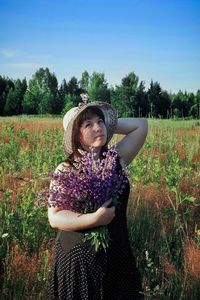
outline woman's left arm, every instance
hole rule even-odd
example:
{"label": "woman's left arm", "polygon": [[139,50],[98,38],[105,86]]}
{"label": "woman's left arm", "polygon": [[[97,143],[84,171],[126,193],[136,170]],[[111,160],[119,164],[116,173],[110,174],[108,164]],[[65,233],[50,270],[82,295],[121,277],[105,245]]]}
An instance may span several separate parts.
{"label": "woman's left arm", "polygon": [[117,134],[121,134],[125,135],[117,144],[117,149],[123,163],[126,166],[132,162],[132,161],[136,156],[143,145],[145,141],[147,135],[148,129],[148,124],[147,119],[139,118],[119,118],[118,121],[117,127],[115,133]]}

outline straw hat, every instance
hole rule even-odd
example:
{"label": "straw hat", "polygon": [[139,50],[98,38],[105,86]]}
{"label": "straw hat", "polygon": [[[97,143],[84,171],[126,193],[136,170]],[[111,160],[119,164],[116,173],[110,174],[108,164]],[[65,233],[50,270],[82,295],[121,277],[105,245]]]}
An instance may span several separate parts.
{"label": "straw hat", "polygon": [[103,114],[105,119],[105,123],[107,130],[107,134],[108,142],[110,141],[112,137],[117,126],[117,122],[118,116],[116,110],[109,104],[105,102],[101,102],[97,101],[88,103],[88,98],[87,94],[81,94],[82,99],[84,103],[79,103],[79,107],[74,107],[68,111],[65,115],[63,119],[64,135],[64,147],[65,153],[70,156],[73,152],[72,147],[72,135],[74,122],[77,117],[87,108],[92,106],[93,107],[95,106],[101,110]]}

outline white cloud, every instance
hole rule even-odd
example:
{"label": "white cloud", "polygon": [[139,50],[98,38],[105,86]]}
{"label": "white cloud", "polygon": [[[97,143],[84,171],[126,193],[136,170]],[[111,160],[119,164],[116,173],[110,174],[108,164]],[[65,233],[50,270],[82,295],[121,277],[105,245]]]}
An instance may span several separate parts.
{"label": "white cloud", "polygon": [[53,65],[46,65],[45,63],[45,65],[37,63],[27,62],[25,63],[16,63],[0,64],[6,68],[22,69],[32,69],[32,70],[43,67],[44,68],[48,67],[49,68],[53,68]]}
{"label": "white cloud", "polygon": [[0,55],[1,55],[8,58],[12,58],[21,55],[19,56],[23,56],[24,58],[32,60],[33,59],[51,59],[52,57],[52,55],[48,54],[41,55],[35,54],[29,54],[23,51],[14,50],[8,49],[1,49],[0,51]]}
{"label": "white cloud", "polygon": [[10,64],[5,64],[9,67],[11,67],[23,69],[31,68],[32,69],[40,67],[40,64],[34,63],[14,63]]}
{"label": "white cloud", "polygon": [[5,49],[3,50],[1,50],[0,53],[2,55],[9,58],[14,57],[16,56],[17,52],[18,51]]}
{"label": "white cloud", "polygon": [[27,55],[27,58],[30,59],[49,59],[53,57],[50,55]]}

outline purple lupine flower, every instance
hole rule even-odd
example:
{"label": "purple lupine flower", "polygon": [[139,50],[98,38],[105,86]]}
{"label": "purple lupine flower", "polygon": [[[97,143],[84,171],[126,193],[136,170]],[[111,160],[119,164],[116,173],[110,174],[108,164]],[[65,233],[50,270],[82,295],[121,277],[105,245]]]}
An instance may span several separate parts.
{"label": "purple lupine flower", "polygon": [[69,168],[64,171],[57,171],[52,178],[54,183],[50,189],[49,206],[57,206],[66,209],[71,209],[81,213],[88,207],[94,211],[100,207],[103,203],[113,196],[116,196],[122,193],[127,179],[124,172],[122,171],[117,172],[116,168],[117,166],[117,152],[115,147],[111,147],[106,153],[103,153],[103,159],[94,160],[94,155],[92,151],[85,154],[78,162],[78,168]]}
{"label": "purple lupine flower", "polygon": [[[119,196],[123,191],[126,185],[127,181],[124,170],[117,170],[117,155],[116,146],[111,146],[108,151],[103,153],[103,159],[95,160],[93,151],[87,152],[80,158],[76,167],[70,167],[63,171],[58,171],[53,174],[52,178],[52,182],[49,193],[49,206],[58,207],[80,213],[94,212],[106,201],[112,197],[115,201],[115,205],[118,205],[117,200]],[[105,236],[109,234],[104,233]]]}

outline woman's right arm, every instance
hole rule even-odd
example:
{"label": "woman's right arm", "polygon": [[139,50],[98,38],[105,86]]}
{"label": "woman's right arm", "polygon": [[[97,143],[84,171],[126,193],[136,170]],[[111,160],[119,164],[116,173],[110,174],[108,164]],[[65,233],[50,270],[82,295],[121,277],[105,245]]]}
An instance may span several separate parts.
{"label": "woman's right arm", "polygon": [[[51,202],[51,197],[49,197],[49,202],[50,206],[48,209],[48,216],[49,222],[52,228],[54,228],[66,231],[75,231],[79,230],[86,229],[102,225],[106,225],[111,222],[115,215],[115,207],[113,206],[109,208],[107,206],[111,203],[112,199],[105,202],[96,212],[83,214],[74,212],[69,210],[65,210],[61,208],[57,207],[53,207],[53,205]],[[70,166],[65,163],[62,163],[56,168],[56,172],[64,171]],[[57,182],[53,179],[50,184],[50,194],[52,187],[58,188]]]}
{"label": "woman's right arm", "polygon": [[96,211],[96,212],[84,214],[77,213],[67,210],[61,210],[60,208],[54,207],[49,207],[48,210],[48,216],[49,222],[52,228],[55,228],[66,231],[74,231],[86,229],[98,226],[105,225],[109,224],[111,222],[115,215],[115,207],[113,206],[109,208],[107,206],[111,203],[112,199],[111,199],[107,201]]}

